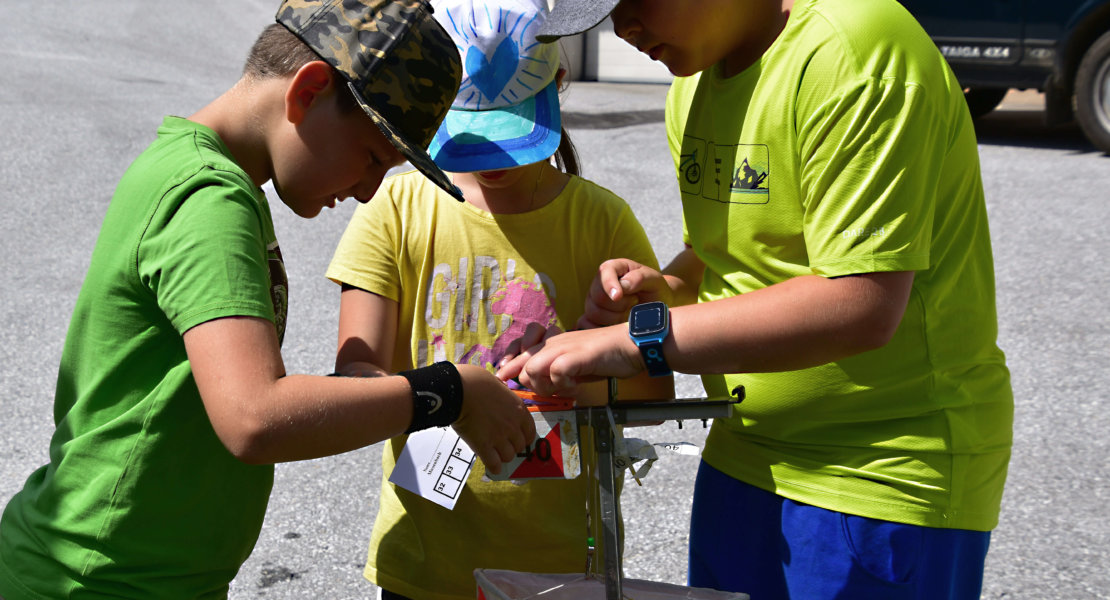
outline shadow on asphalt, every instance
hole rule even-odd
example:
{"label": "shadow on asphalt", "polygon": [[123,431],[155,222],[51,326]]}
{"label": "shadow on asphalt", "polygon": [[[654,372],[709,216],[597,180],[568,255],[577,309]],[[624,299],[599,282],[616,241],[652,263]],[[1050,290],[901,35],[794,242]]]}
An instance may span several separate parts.
{"label": "shadow on asphalt", "polygon": [[[974,123],[979,144],[1063,150],[1079,153],[1098,153],[1097,149],[1087,140],[1075,122],[1071,122],[1050,127],[1044,123],[1044,114],[1042,110],[999,110],[982,117]],[[595,113],[564,111],[562,115],[563,125],[568,129],[603,130],[664,122],[664,111],[660,109]]]}
{"label": "shadow on asphalt", "polygon": [[1044,123],[1044,112],[1040,110],[999,110],[991,113],[975,121],[975,128],[979,144],[1003,146],[1013,146],[1048,149],[1069,150],[1078,153],[1097,153],[1098,151],[1085,137],[1075,122],[1071,122],[1050,127]]}
{"label": "shadow on asphalt", "polygon": [[562,112],[562,124],[568,129],[612,129],[647,124],[664,122],[664,109],[653,110],[626,111],[599,113],[589,113],[566,111]]}

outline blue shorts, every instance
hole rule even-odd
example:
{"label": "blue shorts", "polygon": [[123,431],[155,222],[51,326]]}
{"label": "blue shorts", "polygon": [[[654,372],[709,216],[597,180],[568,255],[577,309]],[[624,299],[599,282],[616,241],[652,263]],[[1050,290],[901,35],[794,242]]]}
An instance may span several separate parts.
{"label": "blue shorts", "polygon": [[808,600],[881,598],[885,600],[980,599],[984,564],[991,532],[921,527],[849,515],[795,502],[736,480],[702,462],[696,479],[691,520],[688,581],[689,586],[748,593],[753,600],[802,599]]}

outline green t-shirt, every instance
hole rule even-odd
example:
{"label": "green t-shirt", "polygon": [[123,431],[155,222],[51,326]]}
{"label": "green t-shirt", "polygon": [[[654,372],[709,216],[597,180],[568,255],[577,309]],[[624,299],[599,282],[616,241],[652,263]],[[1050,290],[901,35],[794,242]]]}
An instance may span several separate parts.
{"label": "green t-shirt", "polygon": [[998,346],[992,256],[974,131],[960,87],[931,41],[907,12],[893,0],[799,0],[780,36],[756,64],[734,77],[722,78],[717,67],[674,82],[667,104],[667,129],[682,194],[685,238],[707,266],[698,299],[703,302],[730,297],[803,275],[833,277],[872,272],[915,271],[914,284],[902,323],[887,346],[826,365],[791,372],[703,377],[708,393],[721,394],[741,383],[749,395],[734,418],[715,422],[704,452],[705,461],[731,476],[797,501],[852,514],[926,526],[986,530],[995,527],[1010,453],[1013,403],[1008,371]]}
{"label": "green t-shirt", "polygon": [[[386,179],[373,200],[357,208],[328,269],[327,276],[399,302],[398,328],[392,367],[396,370],[424,366],[440,360],[481,365],[491,369],[530,323],[574,328],[601,261],[624,256],[654,267],[657,263],[646,235],[627,204],[614,194],[584,179],[573,177],[558,197],[540,209],[518,214],[492,214],[453,199],[416,171]],[[383,482],[364,575],[384,589],[412,598],[428,600],[467,600],[475,597],[474,569],[480,567],[523,571],[580,572],[585,562],[586,502],[588,486],[585,476],[572,480],[535,480],[519,486],[504,482],[483,481],[484,467],[477,461],[452,511],[387,482],[407,437],[390,439],[383,454]],[[582,454],[589,456],[588,440]]]}
{"label": "green t-shirt", "polygon": [[185,119],[166,117],[155,142],[128,168],[109,206],[72,319],[63,352],[55,396],[55,432],[50,443],[50,463],[34,472],[8,505],[0,522],[0,596],[13,600],[29,598],[226,598],[228,585],[252,549],[261,526],[273,478],[273,466],[248,466],[232,456],[215,436],[193,378],[181,335],[191,327],[212,319],[236,315],[260,317],[276,322],[281,335],[286,311],[286,279],[266,199],[213,131]]}

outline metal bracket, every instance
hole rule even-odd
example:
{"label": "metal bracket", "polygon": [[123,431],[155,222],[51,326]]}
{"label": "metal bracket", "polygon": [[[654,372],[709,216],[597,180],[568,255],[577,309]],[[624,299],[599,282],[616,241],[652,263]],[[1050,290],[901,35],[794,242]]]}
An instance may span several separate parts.
{"label": "metal bracket", "polygon": [[607,600],[623,600],[622,587],[623,578],[620,545],[620,510],[617,492],[617,472],[614,465],[614,449],[616,442],[613,424],[662,421],[692,419],[726,418],[732,415],[733,407],[744,399],[744,388],[739,386],[733,390],[733,396],[717,398],[691,398],[616,404],[616,380],[609,378],[608,406],[577,408],[581,440],[581,424],[588,423],[594,432],[594,447],[597,457],[597,475],[602,531],[600,549]]}

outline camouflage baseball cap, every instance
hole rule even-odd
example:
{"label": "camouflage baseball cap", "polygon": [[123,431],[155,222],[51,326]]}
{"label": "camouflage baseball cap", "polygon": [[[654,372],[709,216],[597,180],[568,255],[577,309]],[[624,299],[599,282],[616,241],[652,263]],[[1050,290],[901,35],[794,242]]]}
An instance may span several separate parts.
{"label": "camouflage baseball cap", "polygon": [[363,109],[413,166],[458,200],[463,201],[462,193],[434,163],[426,151],[457,93],[461,79],[461,61],[455,44],[432,15],[433,9],[426,0],[283,0],[275,18],[345,77],[354,96]]}

